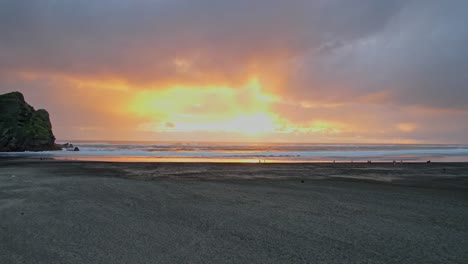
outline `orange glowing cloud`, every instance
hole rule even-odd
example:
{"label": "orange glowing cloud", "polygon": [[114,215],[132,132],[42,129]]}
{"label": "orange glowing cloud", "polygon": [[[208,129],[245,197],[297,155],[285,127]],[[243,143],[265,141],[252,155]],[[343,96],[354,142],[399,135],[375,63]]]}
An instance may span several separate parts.
{"label": "orange glowing cloud", "polygon": [[417,127],[417,125],[413,123],[399,123],[398,125],[398,129],[404,132],[410,132],[414,131]]}
{"label": "orange glowing cloud", "polygon": [[235,88],[222,85],[212,85],[200,87],[174,86],[162,89],[140,91],[135,94],[129,105],[129,111],[139,116],[149,120],[145,123],[138,127],[143,130],[156,131],[219,131],[249,134],[271,133],[281,126],[275,113],[271,112],[270,106],[277,98],[263,90],[259,81],[256,77],[252,77],[244,86]]}
{"label": "orange glowing cloud", "polygon": [[[116,1],[103,4],[98,1],[59,3],[45,0],[42,4],[18,1],[0,1],[0,92],[22,91],[31,103],[50,111],[57,137],[65,139],[198,140],[226,140],[338,142],[461,142],[466,140],[468,110],[466,82],[467,60],[465,27],[458,27],[465,17],[463,0],[441,8],[439,3],[365,0],[359,3],[344,1],[219,1],[215,4],[210,1]],[[428,33],[440,27],[435,36]],[[432,12],[420,12],[422,6]]]}

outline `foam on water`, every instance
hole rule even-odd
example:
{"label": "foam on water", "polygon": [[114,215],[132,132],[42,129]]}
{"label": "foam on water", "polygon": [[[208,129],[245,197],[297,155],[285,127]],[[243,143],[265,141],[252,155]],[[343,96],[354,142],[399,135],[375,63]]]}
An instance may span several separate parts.
{"label": "foam on water", "polygon": [[428,160],[439,161],[468,162],[468,145],[416,145],[380,144],[297,144],[287,143],[283,144],[277,143],[201,143],[197,142],[179,143],[116,142],[97,142],[83,141],[74,143],[81,148],[79,152],[65,151],[9,153],[6,155],[49,155],[55,158],[63,159],[92,160],[116,160],[123,161],[128,160],[155,161],[159,160],[168,161],[253,161],[264,160],[268,162],[299,162],[340,161],[344,162],[351,161],[365,161],[369,160],[376,161],[424,161]]}

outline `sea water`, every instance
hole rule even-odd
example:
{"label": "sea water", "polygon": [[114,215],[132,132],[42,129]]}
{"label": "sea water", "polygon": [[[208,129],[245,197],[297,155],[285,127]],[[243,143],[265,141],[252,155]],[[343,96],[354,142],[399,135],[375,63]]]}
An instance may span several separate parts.
{"label": "sea water", "polygon": [[[80,152],[66,151],[9,153],[6,155],[31,155],[48,156],[56,159],[110,161],[128,161],[201,162],[329,162],[425,162],[429,160],[436,162],[468,162],[468,145],[428,144],[318,144],[296,143],[230,143],[220,142],[216,143],[198,142],[129,142],[103,141],[99,142],[93,141],[73,141],[72,143],[80,148]],[[57,142],[64,143],[68,141]]]}

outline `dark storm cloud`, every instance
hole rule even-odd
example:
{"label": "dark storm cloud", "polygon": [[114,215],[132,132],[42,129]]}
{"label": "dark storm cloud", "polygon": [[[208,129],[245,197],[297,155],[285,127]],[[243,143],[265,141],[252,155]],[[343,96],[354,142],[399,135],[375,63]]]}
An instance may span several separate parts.
{"label": "dark storm cloud", "polygon": [[289,87],[296,90],[293,94],[308,94],[309,98],[318,98],[322,100],[346,102],[347,101],[355,102],[365,98],[376,98],[372,94],[381,95],[380,100],[371,103],[389,103],[407,105],[423,105],[428,107],[449,108],[467,108],[468,92],[468,50],[465,45],[468,41],[468,1],[410,1],[382,29],[359,39],[342,43],[338,46],[331,46],[327,52],[313,51],[295,62],[295,72]]}
{"label": "dark storm cloud", "polygon": [[[303,55],[306,51],[355,40],[380,31],[401,6],[399,1],[307,1],[303,0],[291,1],[218,1],[212,0],[190,1],[50,1],[1,1],[0,6],[0,54],[1,58],[0,67],[5,70],[58,72],[64,74],[117,76],[138,81],[151,81],[170,78],[192,81],[212,76],[222,79],[242,78],[252,69],[246,66],[267,67],[273,64],[285,65],[291,57]],[[174,58],[181,58],[191,61],[194,70],[182,72],[173,66]]]}

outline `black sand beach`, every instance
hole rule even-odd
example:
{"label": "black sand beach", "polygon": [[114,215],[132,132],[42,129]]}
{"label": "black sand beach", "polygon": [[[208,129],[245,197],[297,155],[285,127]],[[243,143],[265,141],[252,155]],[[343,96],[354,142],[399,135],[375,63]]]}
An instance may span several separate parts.
{"label": "black sand beach", "polygon": [[0,162],[0,263],[280,263],[466,263],[468,256],[468,164],[457,163],[404,164],[253,164],[145,163],[111,163],[2,158]]}

